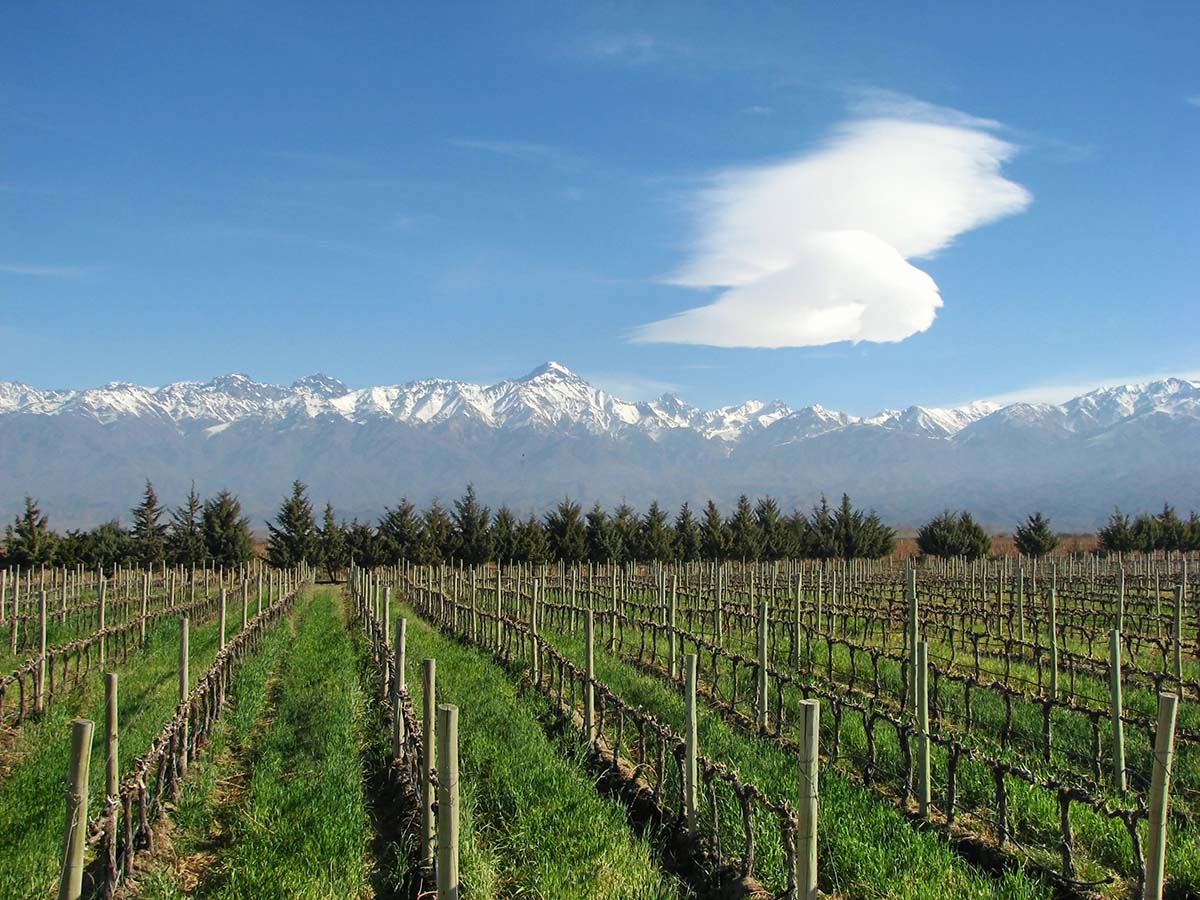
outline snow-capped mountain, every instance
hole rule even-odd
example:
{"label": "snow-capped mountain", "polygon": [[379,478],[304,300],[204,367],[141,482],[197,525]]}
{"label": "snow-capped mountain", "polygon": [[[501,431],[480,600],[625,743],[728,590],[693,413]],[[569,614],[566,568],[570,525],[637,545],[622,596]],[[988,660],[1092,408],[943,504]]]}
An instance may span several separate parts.
{"label": "snow-capped mountain", "polygon": [[539,506],[564,493],[586,499],[730,500],[740,493],[773,493],[786,503],[809,504],[819,493],[846,490],[899,522],[912,522],[945,506],[969,506],[986,519],[1000,519],[1035,504],[1061,516],[1060,525],[1090,527],[1116,503],[1133,510],[1164,501],[1200,506],[1195,448],[1200,437],[1200,384],[1177,379],[1099,389],[1058,405],[978,402],[950,408],[916,406],[860,417],[814,405],[795,409],[779,401],[755,401],[704,411],[669,393],[652,402],[629,402],[597,388],[559,363],[549,362],[523,377],[486,385],[437,379],[353,390],[330,375],[311,375],[286,386],[259,383],[243,374],[151,387],[121,382],[80,390],[47,390],[0,381],[0,514],[11,515],[24,493],[34,493],[64,518],[85,523],[123,513],[147,476],[166,494],[193,479],[241,491],[252,514],[265,514],[292,478],[300,476],[354,512],[370,516],[405,492],[415,499],[451,495],[470,479],[480,490],[491,485],[496,501]]}

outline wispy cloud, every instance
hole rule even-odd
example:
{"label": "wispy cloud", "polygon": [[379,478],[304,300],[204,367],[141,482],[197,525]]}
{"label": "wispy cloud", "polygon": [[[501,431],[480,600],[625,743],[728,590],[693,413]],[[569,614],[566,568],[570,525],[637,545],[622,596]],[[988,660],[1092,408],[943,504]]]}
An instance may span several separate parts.
{"label": "wispy cloud", "polygon": [[585,54],[595,59],[633,64],[645,64],[655,59],[660,48],[658,41],[652,36],[640,30],[626,33],[597,35],[589,39],[583,47]]}
{"label": "wispy cloud", "polygon": [[532,164],[544,164],[571,170],[577,169],[580,161],[578,157],[566,149],[553,145],[527,141],[466,138],[456,138],[449,141],[452,146],[484,152]]}
{"label": "wispy cloud", "polygon": [[717,173],[694,198],[698,231],[688,261],[668,280],[681,286],[723,289],[715,301],[635,329],[633,341],[755,347],[813,346],[843,341],[895,342],[929,328],[943,302],[935,281],[908,260],[930,257],[950,245],[959,234],[1025,209],[1033,198],[1025,188],[1003,177],[1000,170],[1019,148],[996,135],[998,123],[895,94],[876,92],[861,95],[854,106],[859,115],[837,126],[829,140],[815,150],[785,160]]}
{"label": "wispy cloud", "polygon": [[745,107],[741,110],[743,114],[760,117],[768,117],[774,115],[774,108],[766,105],[753,105]]}
{"label": "wispy cloud", "polygon": [[1200,381],[1200,369],[1187,371],[1167,373],[1161,372],[1109,377],[1091,380],[1076,380],[1069,382],[1037,384],[989,396],[981,399],[1003,405],[1017,402],[1036,403],[1059,403],[1101,388],[1127,384],[1144,384],[1169,378],[1177,378],[1190,381]]}
{"label": "wispy cloud", "polygon": [[77,267],[65,266],[47,266],[7,263],[0,263],[0,273],[15,275],[35,277],[48,277],[52,278],[63,277],[70,278],[83,276],[83,270]]}
{"label": "wispy cloud", "polygon": [[1185,102],[1188,104],[1196,107],[1200,107],[1200,94],[1194,94],[1185,98]]}

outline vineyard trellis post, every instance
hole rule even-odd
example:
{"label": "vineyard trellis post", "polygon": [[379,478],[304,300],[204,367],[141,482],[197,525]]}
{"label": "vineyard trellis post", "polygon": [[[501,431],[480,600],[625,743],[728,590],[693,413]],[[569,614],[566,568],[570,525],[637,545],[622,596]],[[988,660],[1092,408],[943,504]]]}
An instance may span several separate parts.
{"label": "vineyard trellis post", "polygon": [[64,837],[62,870],[57,900],[78,900],[82,895],[82,886],[88,817],[87,812],[90,759],[94,727],[92,720],[76,719],[71,722],[71,754],[69,766],[66,819]]}
{"label": "vineyard trellis post", "polygon": [[118,718],[118,675],[114,672],[107,672],[104,676],[106,707],[105,729],[106,739],[106,796],[113,797],[117,795],[119,790],[119,741]]}
{"label": "vineyard trellis post", "polygon": [[459,826],[460,822],[459,787],[458,706],[443,704],[438,707],[439,718],[437,731],[438,753],[437,863],[436,883],[438,900],[459,900]]}
{"label": "vineyard trellis post", "polygon": [[434,861],[435,824],[433,807],[435,798],[433,780],[435,762],[436,708],[436,660],[426,657],[423,669],[423,713],[423,753],[421,779],[420,854],[421,864],[426,867],[432,866]]}
{"label": "vineyard trellis post", "polygon": [[918,801],[919,813],[922,818],[928,818],[930,813],[931,790],[929,701],[928,696],[929,646],[927,641],[919,641],[917,647],[915,676],[916,680],[916,704],[915,708],[918,731],[917,741],[918,751],[917,773],[918,779]]}
{"label": "vineyard trellis post", "polygon": [[1159,693],[1151,783],[1149,826],[1146,860],[1146,880],[1142,900],[1161,900],[1164,887],[1166,846],[1169,806],[1169,790],[1174,751],[1174,736],[1179,698],[1173,694]]}
{"label": "vineyard trellis post", "polygon": [[[180,655],[179,674],[180,700],[181,704],[187,700],[189,689],[189,618],[185,616],[180,618]],[[185,771],[188,763],[187,745],[188,741],[188,724],[186,716],[181,725],[182,751],[180,757],[180,764],[181,774]]]}
{"label": "vineyard trellis post", "polygon": [[1122,690],[1120,628],[1114,628],[1110,634],[1110,677],[1112,740],[1113,744],[1112,759],[1114,788],[1123,795],[1127,788],[1123,719],[1123,694]]}
{"label": "vineyard trellis post", "polygon": [[393,758],[399,758],[402,754],[405,737],[405,726],[403,714],[403,695],[406,689],[405,665],[406,661],[406,632],[407,620],[403,617],[397,622],[396,639],[396,669],[392,679],[393,733]]}
{"label": "vineyard trellis post", "polygon": [[798,825],[796,834],[797,888],[799,900],[817,900],[817,849],[820,704],[815,698],[800,701],[799,744],[799,757],[800,771],[798,805]]}
{"label": "vineyard trellis post", "polygon": [[[47,679],[47,594],[44,590],[39,592],[39,666],[35,694],[35,713],[40,714],[44,711]],[[15,646],[16,622],[14,618],[14,648]]]}
{"label": "vineyard trellis post", "polygon": [[220,591],[219,604],[219,650],[223,650],[226,644],[226,618],[227,596],[226,589],[222,587]]}
{"label": "vineyard trellis post", "polygon": [[586,611],[585,628],[586,653],[585,658],[584,705],[584,732],[590,748],[596,740],[594,688],[595,672],[594,643],[594,613],[590,609]]}
{"label": "vineyard trellis post", "polygon": [[758,663],[756,695],[757,703],[757,722],[759,731],[765,733],[768,727],[768,630],[769,626],[767,601],[764,597],[759,603],[758,608],[759,613],[758,630]]}
{"label": "vineyard trellis post", "polygon": [[698,722],[697,699],[698,654],[687,654],[685,661],[685,717],[684,807],[687,826],[690,833],[695,834],[698,828],[697,800],[698,796],[697,782],[698,778]]}

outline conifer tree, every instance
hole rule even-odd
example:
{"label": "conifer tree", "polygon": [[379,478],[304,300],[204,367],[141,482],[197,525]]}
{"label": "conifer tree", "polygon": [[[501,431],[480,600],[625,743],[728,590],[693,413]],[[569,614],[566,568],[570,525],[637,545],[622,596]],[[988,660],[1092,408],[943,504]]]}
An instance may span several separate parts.
{"label": "conifer tree", "polygon": [[414,562],[420,560],[423,541],[421,518],[417,515],[414,505],[405,498],[402,498],[395,508],[385,508],[385,513],[378,523],[377,547],[374,553],[378,555],[381,563],[395,564],[403,560]]}
{"label": "conifer tree", "polygon": [[587,555],[587,536],[582,514],[582,507],[568,498],[565,498],[546,514],[544,519],[547,538],[552,558],[575,562],[585,559]]}
{"label": "conifer tree", "polygon": [[528,518],[520,523],[516,528],[513,558],[521,562],[540,563],[548,561],[551,557],[546,531],[536,517],[531,513]]}
{"label": "conifer tree", "polygon": [[748,561],[759,560],[762,550],[762,535],[747,496],[743,494],[739,498],[733,514],[727,524],[730,539],[729,548],[730,555],[735,559]]}
{"label": "conifer tree", "polygon": [[345,524],[337,521],[332,503],[327,502],[324,512],[322,525],[318,535],[318,556],[330,582],[336,581],[337,575],[345,570],[349,563]]}
{"label": "conifer tree", "polygon": [[1130,553],[1137,549],[1138,543],[1137,537],[1131,525],[1130,517],[1122,513],[1119,508],[1114,508],[1114,512],[1109,517],[1107,524],[1097,532],[1098,544],[1101,551],[1107,554]]}
{"label": "conifer tree", "polygon": [[650,504],[639,529],[639,544],[638,557],[643,560],[665,562],[674,559],[673,540],[674,534],[668,524],[668,517],[655,499]]}
{"label": "conifer tree", "polygon": [[599,563],[620,562],[625,557],[620,535],[615,524],[597,501],[586,516],[586,536],[589,560]]}
{"label": "conifer tree", "polygon": [[491,526],[491,535],[494,557],[502,563],[506,563],[515,558],[517,522],[514,515],[507,505],[502,505],[495,514]]}
{"label": "conifer tree", "polygon": [[42,513],[32,496],[26,496],[24,512],[15,518],[14,523],[6,529],[5,540],[5,556],[8,563],[24,567],[37,566],[51,562],[55,552],[56,535],[48,529],[48,516]]}
{"label": "conifer tree", "polygon": [[312,563],[316,558],[318,537],[311,504],[307,497],[307,486],[298,479],[293,482],[291,494],[282,503],[273,523],[267,522],[269,534],[267,553],[268,562],[278,568],[290,568],[303,563]]}
{"label": "conifer tree", "polygon": [[465,495],[455,502],[452,516],[454,531],[455,556],[464,560],[467,564],[476,565],[486,562],[492,558],[493,546],[489,523],[491,517],[490,508],[481,505],[478,501],[472,484],[468,484]]}
{"label": "conifer tree", "polygon": [[701,551],[703,558],[718,561],[722,561],[729,558],[729,550],[730,544],[728,531],[723,517],[715,502],[711,499],[706,502],[701,527]]}
{"label": "conifer tree", "polygon": [[787,559],[797,555],[798,549],[795,545],[793,534],[786,519],[781,513],[775,500],[768,495],[756,502],[754,516],[761,538],[761,558],[768,560],[776,560]]}
{"label": "conifer tree", "polygon": [[147,478],[142,502],[131,511],[133,520],[131,535],[136,559],[143,566],[161,563],[166,557],[166,523],[161,522],[164,509],[160,504],[151,482]]}
{"label": "conifer tree", "polygon": [[449,561],[453,558],[454,542],[454,534],[453,523],[438,499],[434,498],[430,506],[423,515],[421,521],[421,540],[418,558],[421,563],[428,565]]}
{"label": "conifer tree", "polygon": [[613,512],[612,519],[615,530],[620,540],[622,551],[618,561],[623,562],[633,560],[637,557],[640,526],[640,520],[635,509],[624,500]]}
{"label": "conifer tree", "polygon": [[699,523],[692,512],[688,503],[684,501],[674,523],[674,542],[676,558],[684,562],[693,562],[701,559],[703,539]]}
{"label": "conifer tree", "polygon": [[1059,544],[1059,537],[1049,528],[1049,520],[1039,511],[1027,517],[1026,521],[1018,526],[1014,534],[1015,543],[1020,553],[1032,557],[1041,557],[1051,552]]}
{"label": "conifer tree", "polygon": [[170,560],[174,565],[189,566],[199,565],[206,560],[206,548],[201,519],[203,507],[200,497],[193,482],[185,502],[171,512],[171,520],[167,532],[167,548]]}
{"label": "conifer tree", "polygon": [[987,556],[991,549],[991,538],[966,510],[957,515],[947,509],[920,528],[917,535],[918,548],[925,554],[942,558],[964,557],[969,560],[974,560]]}
{"label": "conifer tree", "polygon": [[1143,513],[1136,516],[1132,524],[1132,528],[1137,550],[1147,554],[1155,552],[1160,546],[1161,538],[1158,518],[1152,514]]}
{"label": "conifer tree", "polygon": [[230,567],[249,561],[253,554],[253,542],[248,519],[242,516],[242,509],[239,499],[225,488],[215,496],[205,501],[201,512],[201,529],[205,545],[206,557],[223,566]]}
{"label": "conifer tree", "polygon": [[1156,518],[1158,529],[1156,549],[1168,552],[1181,550],[1186,540],[1186,525],[1177,515],[1174,507],[1164,503],[1162,512]]}
{"label": "conifer tree", "polygon": [[822,495],[818,503],[814,505],[806,531],[806,545],[803,552],[806,557],[823,560],[835,558],[840,555],[840,548],[834,516],[826,497]]}
{"label": "conifer tree", "polygon": [[356,517],[350,525],[345,527],[345,541],[348,560],[347,566],[351,560],[358,567],[369,569],[381,565],[395,562],[382,548],[376,532],[369,523],[359,522]]}

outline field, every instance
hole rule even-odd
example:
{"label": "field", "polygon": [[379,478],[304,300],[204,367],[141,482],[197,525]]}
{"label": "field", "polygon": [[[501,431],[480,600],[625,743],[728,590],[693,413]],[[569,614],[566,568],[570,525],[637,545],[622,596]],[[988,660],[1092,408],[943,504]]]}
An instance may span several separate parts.
{"label": "field", "polygon": [[[1200,895],[1200,667],[1192,584],[1177,561],[1129,561],[1124,572],[1109,562],[1073,557],[1039,569],[1012,560],[908,568],[904,563],[601,566],[401,567],[349,573],[345,583],[314,585],[311,571],[266,576],[260,613],[256,572],[232,572],[185,592],[170,574],[59,590],[47,609],[47,657],[81,641],[91,649],[62,666],[53,691],[36,673],[19,704],[8,701],[0,762],[0,896],[45,897],[55,892],[63,858],[72,718],[94,721],[81,897],[365,897],[563,898],[858,897],[968,898],[1139,897],[1163,880],[1163,897]],[[119,758],[108,772],[104,670],[117,673]],[[1157,798],[1156,753],[1169,735],[1173,752],[1168,813]],[[27,619],[8,606],[19,637],[9,668],[28,666]],[[189,616],[190,690],[180,695],[181,618]],[[1169,734],[1158,727],[1164,696],[1181,698]],[[1158,822],[1166,833],[1164,869],[1154,866]],[[1112,678],[1113,629],[1122,677]],[[105,631],[97,631],[101,593],[106,595]],[[816,794],[815,844],[808,802]]]}

